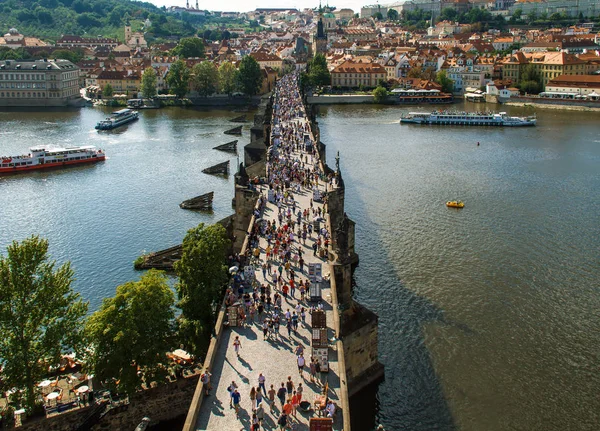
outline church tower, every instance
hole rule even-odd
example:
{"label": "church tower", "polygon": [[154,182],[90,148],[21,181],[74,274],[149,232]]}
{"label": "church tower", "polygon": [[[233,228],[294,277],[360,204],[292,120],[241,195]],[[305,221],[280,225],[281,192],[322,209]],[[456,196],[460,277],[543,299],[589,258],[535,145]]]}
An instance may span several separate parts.
{"label": "church tower", "polygon": [[131,25],[129,19],[127,19],[125,26],[125,39],[124,43],[127,44],[128,44],[131,39],[132,34],[131,29]]}
{"label": "church tower", "polygon": [[327,37],[324,31],[323,19],[320,15],[317,27],[317,32],[313,37],[313,41],[312,45],[313,55],[316,55],[317,53],[326,54],[327,48]]}

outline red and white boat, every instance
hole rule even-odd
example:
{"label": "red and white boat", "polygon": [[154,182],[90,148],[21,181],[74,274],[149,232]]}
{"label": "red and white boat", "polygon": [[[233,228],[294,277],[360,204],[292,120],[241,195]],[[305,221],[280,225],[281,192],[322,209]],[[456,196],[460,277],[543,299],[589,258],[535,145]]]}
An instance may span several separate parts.
{"label": "red and white boat", "polygon": [[83,146],[59,148],[50,149],[42,146],[30,148],[30,153],[25,155],[9,157],[0,157],[0,175],[18,173],[30,171],[80,165],[104,161],[106,157],[104,151],[92,146]]}

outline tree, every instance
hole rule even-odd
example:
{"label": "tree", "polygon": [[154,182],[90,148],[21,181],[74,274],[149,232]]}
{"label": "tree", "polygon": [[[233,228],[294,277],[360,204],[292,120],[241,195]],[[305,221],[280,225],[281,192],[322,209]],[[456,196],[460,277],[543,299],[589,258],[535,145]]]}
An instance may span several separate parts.
{"label": "tree", "polygon": [[58,49],[60,50],[55,50],[51,53],[51,57],[55,59],[61,59],[68,60],[75,64],[79,62],[83,57],[82,52],[73,51],[65,49]]}
{"label": "tree", "polygon": [[200,38],[194,37],[187,37],[180,40],[178,44],[173,50],[174,54],[184,58],[196,57],[200,58],[204,58],[205,49],[204,44]]}
{"label": "tree", "polygon": [[435,81],[437,83],[442,86],[442,92],[449,93],[453,92],[453,88],[454,82],[447,76],[446,71],[442,70],[437,73]]}
{"label": "tree", "polygon": [[241,60],[238,72],[238,80],[240,87],[244,94],[252,96],[258,93],[262,85],[263,78],[263,74],[257,61],[251,56],[247,55]]}
{"label": "tree", "polygon": [[376,13],[372,15],[372,19],[373,18],[376,20],[382,20],[383,18],[383,16],[381,12],[376,12]]}
{"label": "tree", "polygon": [[141,84],[141,91],[144,98],[151,98],[157,95],[157,74],[154,68],[149,67],[144,70],[142,75]]}
{"label": "tree", "polygon": [[388,20],[394,21],[398,20],[399,15],[397,10],[393,9],[389,9],[387,12],[387,16]]}
{"label": "tree", "polygon": [[113,96],[114,92],[113,88],[110,84],[106,84],[102,91],[102,94],[103,98],[109,98]]}
{"label": "tree", "polygon": [[170,91],[178,97],[183,97],[187,94],[189,86],[190,71],[183,60],[178,60],[171,65],[168,73],[166,79],[168,86],[169,84]]}
{"label": "tree", "polygon": [[159,364],[164,363],[165,355],[173,341],[174,330],[174,295],[163,272],[150,269],[139,281],[132,281],[119,286],[114,297],[104,299],[100,309],[91,315],[86,322],[85,331],[91,354],[89,360],[90,367],[98,378],[109,386],[128,394],[134,393],[144,381],[148,384],[155,379],[162,377],[164,371]]}
{"label": "tree", "polygon": [[182,258],[175,265],[175,270],[179,278],[179,282],[176,287],[179,301],[178,305],[182,311],[179,321],[180,335],[189,349],[198,354],[206,350],[215,321],[218,308],[222,300],[223,288],[227,280],[227,268],[225,264],[225,257],[230,245],[224,227],[218,224],[207,226],[202,224],[188,231],[183,241],[183,249]]}
{"label": "tree", "polygon": [[378,86],[372,92],[375,103],[382,103],[386,98],[388,93],[386,89],[382,86]]}
{"label": "tree", "polygon": [[458,13],[457,10],[451,7],[447,7],[443,8],[440,15],[440,19],[443,20],[454,21],[456,18]]}
{"label": "tree", "polygon": [[219,74],[217,68],[213,62],[206,60],[193,66],[192,71],[192,84],[195,90],[204,97],[211,95],[217,90],[219,82]]}
{"label": "tree", "polygon": [[422,68],[419,66],[415,66],[410,69],[407,74],[407,77],[412,78],[420,78],[422,73]]}
{"label": "tree", "polygon": [[533,94],[538,94],[542,89],[541,76],[535,65],[531,64],[527,64],[524,68],[520,76],[519,88],[523,92]]}
{"label": "tree", "polygon": [[327,62],[325,57],[322,53],[317,53],[309,63],[308,68],[308,77],[312,86],[323,86],[331,84],[331,78],[330,73],[327,66]]}
{"label": "tree", "polygon": [[35,384],[48,373],[48,366],[58,364],[62,354],[67,349],[79,349],[81,345],[81,330],[88,305],[81,300],[79,295],[72,290],[71,285],[74,279],[74,273],[68,262],[55,269],[55,261],[48,262],[48,241],[33,235],[20,243],[15,241],[7,247],[7,256],[0,256],[0,330],[2,334],[0,341],[0,363],[2,367],[2,376],[5,385],[24,390],[25,404],[31,409],[36,404]]}
{"label": "tree", "polygon": [[229,95],[229,96],[235,91],[237,83],[237,75],[238,71],[232,63],[228,61],[224,61],[220,66],[218,70],[219,85],[219,89],[221,93]]}

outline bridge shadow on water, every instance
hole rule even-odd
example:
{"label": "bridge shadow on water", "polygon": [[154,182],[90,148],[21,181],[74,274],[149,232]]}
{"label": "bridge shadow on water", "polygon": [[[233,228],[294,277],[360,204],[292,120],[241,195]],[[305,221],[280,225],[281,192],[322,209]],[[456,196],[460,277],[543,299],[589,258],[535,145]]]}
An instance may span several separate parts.
{"label": "bridge shadow on water", "polygon": [[387,430],[427,431],[436,430],[450,431],[456,428],[424,338],[424,327],[431,324],[447,324],[442,311],[426,298],[417,294],[402,283],[398,276],[388,249],[382,237],[382,232],[369,215],[367,205],[360,197],[353,182],[357,180],[350,177],[346,183],[346,211],[356,223],[356,250],[360,258],[360,263],[355,273],[355,299],[379,315],[379,357],[385,368],[385,381],[366,389],[351,399],[352,427],[356,430],[373,430],[381,423]]}

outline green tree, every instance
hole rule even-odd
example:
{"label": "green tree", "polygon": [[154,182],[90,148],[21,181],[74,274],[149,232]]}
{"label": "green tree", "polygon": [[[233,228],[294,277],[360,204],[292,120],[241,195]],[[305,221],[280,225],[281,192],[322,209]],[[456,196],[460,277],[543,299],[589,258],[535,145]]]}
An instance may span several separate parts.
{"label": "green tree", "polygon": [[224,61],[220,66],[218,70],[219,86],[219,91],[224,94],[231,95],[235,91],[237,83],[237,75],[238,71],[232,63],[228,61]]}
{"label": "green tree", "polygon": [[105,98],[110,98],[113,96],[114,92],[113,88],[110,84],[106,84],[102,90],[102,97]]}
{"label": "green tree", "polygon": [[179,319],[180,334],[186,346],[196,354],[204,353],[208,345],[211,333],[215,323],[216,313],[222,300],[223,288],[227,280],[227,268],[225,264],[225,257],[230,245],[224,227],[218,224],[207,226],[202,224],[188,231],[183,241],[183,249],[182,258],[175,265],[175,270],[179,278],[179,282],[176,287],[179,301],[178,306],[182,309],[182,314]]}
{"label": "green tree", "polygon": [[174,54],[184,58],[196,57],[200,58],[204,58],[205,49],[204,44],[200,38],[194,37],[187,37],[180,40],[178,44],[173,50]]}
{"label": "green tree", "polygon": [[422,68],[419,66],[415,66],[410,69],[407,74],[407,77],[412,78],[421,78],[421,76],[423,72]]}
{"label": "green tree", "polygon": [[250,96],[256,95],[261,89],[263,78],[263,74],[257,61],[251,56],[247,55],[241,60],[238,72],[238,83],[243,93]]}
{"label": "green tree", "polygon": [[87,306],[71,288],[74,273],[68,262],[55,269],[55,262],[48,261],[48,242],[34,235],[20,243],[14,241],[7,249],[7,256],[0,256],[0,329],[2,335],[0,342],[0,361],[4,383],[9,387],[16,387],[24,391],[25,404],[31,409],[36,403],[35,384],[47,374],[49,365],[58,364],[62,354],[67,348],[79,349],[81,345],[81,330],[83,326],[83,318],[87,312]]}
{"label": "green tree", "polygon": [[183,60],[178,60],[171,65],[168,73],[166,79],[167,83],[169,86],[170,92],[180,98],[185,96],[188,92],[190,75],[190,71]]}
{"label": "green tree", "polygon": [[375,103],[380,103],[384,102],[388,94],[387,90],[383,87],[381,86],[377,86],[372,92],[372,93]]}
{"label": "green tree", "polygon": [[442,86],[442,92],[449,93],[453,91],[454,82],[447,76],[446,71],[442,70],[436,74],[435,82]]}
{"label": "green tree", "polygon": [[219,82],[219,75],[218,70],[213,62],[206,60],[193,66],[191,76],[192,74],[192,87],[201,95],[205,97],[213,94],[217,90]]}
{"label": "green tree", "polygon": [[383,16],[381,12],[376,12],[376,13],[372,15],[372,19],[373,18],[376,20],[382,20],[383,18]]}
{"label": "green tree", "polygon": [[141,91],[144,98],[151,98],[157,95],[157,74],[154,68],[149,67],[144,70],[142,75],[141,82]]}
{"label": "green tree", "polygon": [[394,21],[398,20],[399,15],[397,10],[393,9],[389,9],[387,12],[387,16],[388,20]]}
{"label": "green tree", "polygon": [[454,21],[456,18],[458,13],[455,8],[450,7],[447,7],[443,8],[440,15],[440,19],[443,20]]}
{"label": "green tree", "polygon": [[132,281],[119,286],[114,297],[104,299],[101,308],[91,315],[86,322],[85,331],[90,350],[89,366],[98,378],[109,386],[129,394],[134,393],[144,382],[149,383],[164,376],[164,370],[160,364],[164,363],[165,355],[173,342],[174,328],[174,295],[163,272],[150,269],[139,281]]}
{"label": "green tree", "polygon": [[309,63],[308,66],[308,77],[312,86],[325,86],[331,84],[331,77],[327,65],[326,59],[323,54],[317,53]]}
{"label": "green tree", "polygon": [[519,87],[522,92],[532,94],[538,94],[542,89],[542,81],[541,76],[535,65],[531,64],[527,64],[520,75]]}
{"label": "green tree", "polygon": [[523,13],[523,10],[519,8],[513,12],[513,13],[510,19],[512,23],[513,22],[517,22],[520,21]]}
{"label": "green tree", "polygon": [[79,50],[77,51],[73,50],[73,51],[65,49],[58,49],[60,50],[55,50],[51,53],[51,57],[55,59],[61,59],[68,60],[75,64],[79,62],[83,57],[83,53]]}

